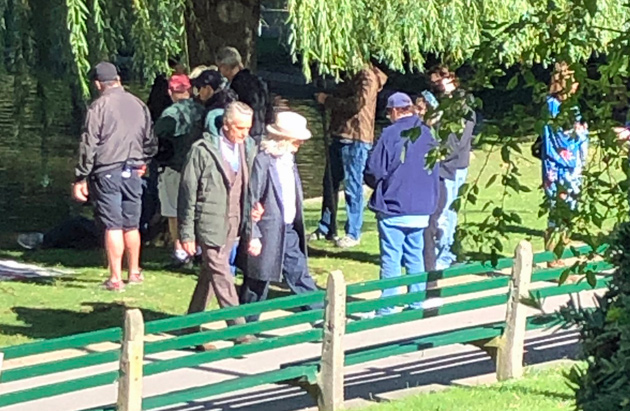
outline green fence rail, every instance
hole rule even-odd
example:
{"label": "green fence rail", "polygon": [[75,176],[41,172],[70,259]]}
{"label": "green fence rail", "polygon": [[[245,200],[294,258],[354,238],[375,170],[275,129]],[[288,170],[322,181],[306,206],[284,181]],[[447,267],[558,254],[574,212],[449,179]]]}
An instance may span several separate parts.
{"label": "green fence rail", "polygon": [[[348,323],[343,325],[343,333],[351,334],[433,317],[510,304],[511,276],[496,273],[515,264],[515,258],[501,258],[494,264],[483,262],[462,265],[442,271],[402,276],[397,278],[344,285],[342,318],[348,317]],[[331,299],[330,287],[328,293],[321,291],[304,295],[285,297],[258,303],[147,322],[144,326],[144,335],[171,333],[177,330],[187,330],[182,334],[144,342],[143,355],[148,356],[169,351],[185,349],[216,341],[234,340],[247,335],[257,335],[300,325],[311,325],[310,329],[279,336],[261,338],[253,342],[169,359],[153,359],[141,367],[144,377],[232,358],[236,358],[300,344],[324,341],[325,348],[334,330],[324,310],[305,311],[221,329],[197,331],[203,324],[279,310],[294,310]],[[141,399],[143,409],[148,410],[253,387],[263,384],[299,381],[301,385],[318,384],[324,362],[320,358],[293,364],[279,365],[279,369]],[[505,337],[505,321],[436,333],[409,340],[389,343],[342,352],[347,366],[450,344],[479,342]],[[120,360],[121,348],[113,348],[102,352],[86,352],[76,356],[2,370],[0,374],[0,384],[76,370],[88,371],[89,367],[113,364]],[[79,349],[95,344],[113,342],[126,346],[122,328],[111,328],[76,335],[0,349],[6,360],[70,349]],[[119,377],[119,369],[40,386],[35,386],[0,395],[0,407],[112,384]],[[599,275],[594,288],[586,282],[540,287],[535,283],[557,281],[566,270],[575,274],[576,267],[536,269],[529,273],[533,286],[529,292],[539,299],[607,288],[612,278]],[[364,300],[355,296],[370,292],[457,277],[488,274],[463,284],[433,287],[425,291]],[[558,314],[534,316],[527,319],[526,328],[531,329],[561,325],[564,321]],[[465,299],[429,309],[408,309],[414,304],[433,297],[459,297]],[[594,250],[585,246],[565,250],[562,257],[567,258],[592,255],[603,252],[607,245]],[[402,312],[370,318],[356,318],[361,313],[371,312],[388,307],[407,307]],[[615,267],[604,261],[592,261],[584,265],[581,269],[599,274]],[[556,260],[554,253],[545,252],[529,256],[534,264]],[[326,323],[323,328],[311,327],[324,319]],[[495,291],[493,295],[479,297],[474,294]],[[97,410],[112,410],[111,405]]]}

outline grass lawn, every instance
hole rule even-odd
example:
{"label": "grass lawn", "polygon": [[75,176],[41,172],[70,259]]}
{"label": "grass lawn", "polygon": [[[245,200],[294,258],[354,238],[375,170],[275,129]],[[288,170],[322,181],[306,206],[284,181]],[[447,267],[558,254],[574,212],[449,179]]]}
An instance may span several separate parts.
{"label": "grass lawn", "polygon": [[454,387],[441,392],[417,395],[398,401],[374,405],[360,411],[485,411],[493,410],[534,411],[551,411],[574,410],[574,395],[572,391],[567,385],[562,373],[568,369],[563,367],[544,370],[529,369],[523,379],[490,385],[470,387]]}
{"label": "grass lawn", "polygon": [[[57,136],[50,149],[42,150],[32,144],[20,150],[19,155],[10,147],[0,148],[0,259],[11,259],[73,270],[73,274],[43,282],[0,282],[0,346],[17,344],[39,339],[56,337],[120,325],[125,305],[141,307],[147,320],[185,313],[196,281],[195,271],[184,273],[169,272],[164,269],[169,260],[169,248],[148,248],[142,257],[147,281],[143,286],[128,289],[123,295],[98,289],[98,285],[107,278],[103,251],[42,250],[27,252],[18,249],[15,240],[17,232],[40,231],[50,228],[71,214],[90,213],[89,207],[79,207],[71,201],[69,188],[75,163],[76,142],[66,136]],[[319,285],[324,286],[329,271],[341,268],[348,282],[377,279],[379,258],[376,224],[373,214],[367,208],[361,246],[347,250],[339,250],[322,241],[310,245],[310,269]],[[538,217],[538,207],[542,199],[540,184],[540,161],[528,155],[531,142],[522,142],[523,156],[517,160],[522,175],[521,184],[529,187],[531,192],[507,197],[504,204],[506,213],[517,212],[522,220],[522,225],[509,227],[509,238],[504,245],[505,254],[510,256],[519,240],[529,239],[537,252],[543,249],[542,237],[547,219]],[[502,171],[503,165],[499,151],[493,145],[484,145],[473,152],[468,182],[478,181],[480,189],[477,205],[467,204],[460,213],[460,224],[474,224],[483,220],[489,211],[482,209],[487,200],[500,200],[504,190],[498,183],[486,188],[486,183],[491,176]],[[307,195],[319,196],[324,164],[321,119],[312,101],[296,101],[295,108],[309,119],[315,137],[302,148],[298,156],[298,162]],[[315,230],[320,212],[321,200],[313,199],[306,203],[307,231]],[[341,228],[345,219],[342,204],[339,219]],[[472,250],[469,244],[463,244],[463,256]]]}
{"label": "grass lawn", "polygon": [[[146,320],[185,313],[196,279],[195,272],[177,273],[163,270],[169,259],[169,250],[157,248],[148,249],[143,256],[146,284],[139,287],[129,287],[122,295],[98,289],[98,284],[106,279],[103,251],[44,250],[29,252],[17,250],[14,244],[14,234],[4,231],[0,247],[0,258],[9,258],[43,265],[72,269],[75,274],[42,282],[0,282],[0,346],[17,344],[43,338],[50,338],[120,325],[124,306],[142,307]],[[338,250],[322,241],[312,244],[310,255],[310,268],[319,285],[325,285],[327,273],[335,269],[343,270],[348,282],[378,278],[378,266],[379,260],[376,224],[373,213],[366,210],[364,232],[361,246],[348,250]],[[515,227],[505,250],[511,250],[521,238],[531,238],[537,250],[542,248],[541,234],[546,222],[536,216],[541,193],[536,189],[539,179],[538,162],[523,157],[521,161],[526,183],[533,190],[524,197],[507,199],[507,210],[519,212],[523,219],[523,227]],[[51,205],[51,210],[29,206],[17,210],[17,230],[36,227],[48,218],[53,220],[58,206]],[[480,209],[485,200],[494,198],[500,194],[498,186],[481,191],[481,199],[476,207],[469,206],[461,215],[465,224],[480,221],[485,215]],[[306,212],[308,231],[315,229],[319,214],[320,200],[308,200]],[[500,170],[501,164],[499,153],[492,153],[481,179],[484,183],[490,175]],[[477,150],[471,168],[471,179],[478,174],[488,152],[484,150]],[[32,194],[31,201],[47,201]],[[64,169],[67,165],[63,163],[57,168]]]}

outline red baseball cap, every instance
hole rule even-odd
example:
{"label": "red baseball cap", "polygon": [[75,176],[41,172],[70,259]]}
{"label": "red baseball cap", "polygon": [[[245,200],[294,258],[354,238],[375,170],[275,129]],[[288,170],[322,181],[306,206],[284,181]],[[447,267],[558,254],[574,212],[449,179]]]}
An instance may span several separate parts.
{"label": "red baseball cap", "polygon": [[188,76],[184,74],[176,74],[170,77],[169,84],[169,90],[173,92],[183,92],[187,91],[191,89],[191,84],[190,80]]}

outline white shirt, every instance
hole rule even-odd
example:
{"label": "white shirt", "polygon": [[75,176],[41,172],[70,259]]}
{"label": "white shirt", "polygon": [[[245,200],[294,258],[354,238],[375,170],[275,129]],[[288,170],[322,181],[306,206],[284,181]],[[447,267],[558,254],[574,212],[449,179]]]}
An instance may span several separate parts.
{"label": "white shirt", "polygon": [[236,173],[238,172],[240,163],[240,155],[239,144],[233,143],[226,138],[222,129],[220,132],[220,148],[223,159],[231,166],[233,171]]}
{"label": "white shirt", "polygon": [[297,204],[296,192],[295,167],[294,157],[293,154],[286,154],[282,156],[274,158],[274,166],[279,178],[282,203],[284,214],[284,224],[293,224],[297,212],[296,208]]}

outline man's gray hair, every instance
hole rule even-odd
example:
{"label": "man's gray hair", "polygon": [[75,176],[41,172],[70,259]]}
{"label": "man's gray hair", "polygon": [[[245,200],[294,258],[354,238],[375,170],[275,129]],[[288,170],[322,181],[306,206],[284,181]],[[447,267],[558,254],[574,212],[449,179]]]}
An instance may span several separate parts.
{"label": "man's gray hair", "polygon": [[237,101],[230,103],[226,106],[224,114],[223,119],[224,124],[231,123],[233,122],[235,117],[242,116],[248,116],[253,117],[253,111],[247,104]]}
{"label": "man's gray hair", "polygon": [[216,60],[218,66],[226,66],[230,68],[233,68],[242,66],[242,58],[239,52],[236,48],[232,47],[224,47],[218,51]]}

